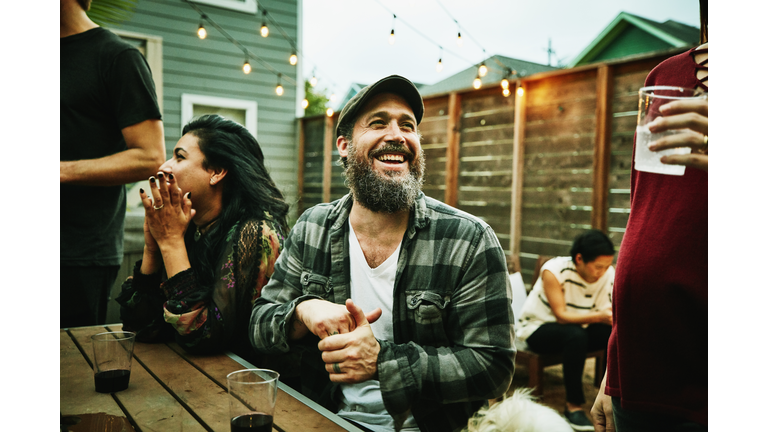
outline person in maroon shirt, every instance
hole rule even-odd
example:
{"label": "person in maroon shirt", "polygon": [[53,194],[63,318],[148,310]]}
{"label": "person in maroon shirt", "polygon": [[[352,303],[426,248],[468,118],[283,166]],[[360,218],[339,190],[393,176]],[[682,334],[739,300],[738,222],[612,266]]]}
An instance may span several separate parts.
{"label": "person in maroon shirt", "polygon": [[[686,132],[662,138],[649,147],[653,151],[676,147],[691,147],[691,155],[664,156],[661,162],[687,165],[683,177],[635,171],[633,166],[631,177],[631,211],[618,259],[613,296],[613,331],[609,340],[607,371],[591,413],[598,431],[706,431],[708,423],[708,339],[707,335],[708,277],[708,103],[705,98],[695,101],[677,101],[666,104],[661,110],[663,117],[649,124],[652,132],[684,128]],[[666,60],[653,69],[646,79],[645,86],[664,85],[708,90],[707,0],[700,0],[703,45]]]}

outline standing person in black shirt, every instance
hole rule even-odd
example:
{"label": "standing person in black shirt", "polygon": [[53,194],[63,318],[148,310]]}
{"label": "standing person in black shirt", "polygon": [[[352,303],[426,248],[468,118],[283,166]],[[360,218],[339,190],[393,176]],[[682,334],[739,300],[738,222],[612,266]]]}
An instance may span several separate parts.
{"label": "standing person in black shirt", "polygon": [[142,55],[119,37],[95,24],[86,14],[91,0],[60,0],[60,305],[60,327],[69,327],[100,324],[105,322],[108,297],[123,257],[123,234],[126,204],[125,184],[145,179],[155,173],[164,160],[165,152],[163,126],[150,70]]}

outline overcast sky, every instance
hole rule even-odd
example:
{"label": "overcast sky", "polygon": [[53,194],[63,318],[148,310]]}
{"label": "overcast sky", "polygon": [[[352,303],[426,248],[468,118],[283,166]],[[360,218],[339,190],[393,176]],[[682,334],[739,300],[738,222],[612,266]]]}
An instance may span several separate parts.
{"label": "overcast sky", "polygon": [[[547,48],[550,39],[555,54],[551,57],[552,64],[567,63],[591,43],[622,11],[660,22],[672,19],[695,27],[699,26],[699,0],[458,0],[303,0],[303,72],[308,79],[315,67],[319,82],[318,87],[341,94],[345,93],[352,82],[369,84],[384,76],[395,73],[403,75],[416,82],[432,84],[496,54],[543,64],[548,62]],[[442,57],[443,69],[439,74],[435,67],[441,53],[438,44],[443,47]],[[396,40],[393,46],[387,42],[394,22]],[[463,46],[456,45],[458,25],[462,28]]]}

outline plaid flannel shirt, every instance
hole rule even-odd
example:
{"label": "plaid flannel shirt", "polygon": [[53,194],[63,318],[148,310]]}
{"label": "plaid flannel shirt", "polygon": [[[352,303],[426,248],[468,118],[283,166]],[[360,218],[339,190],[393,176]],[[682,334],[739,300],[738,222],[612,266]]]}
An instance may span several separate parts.
{"label": "plaid flannel shirt", "polygon": [[[511,307],[512,294],[504,253],[491,227],[478,219],[420,193],[411,214],[398,261],[394,292],[393,317],[394,342],[379,340],[378,377],[385,406],[397,425],[402,425],[409,408],[422,431],[453,431],[465,427],[469,418],[487,399],[499,397],[509,388],[514,370],[514,319]],[[319,338],[310,333],[299,341],[288,341],[288,331],[296,305],[302,301],[317,298],[343,305],[350,294],[349,228],[347,222],[353,201],[349,194],[335,202],[312,207],[301,216],[287,238],[285,249],[276,262],[273,276],[254,305],[250,325],[250,338],[255,348],[266,353],[279,353],[302,347],[302,393],[334,412],[338,411],[338,384],[331,383],[317,347]]]}

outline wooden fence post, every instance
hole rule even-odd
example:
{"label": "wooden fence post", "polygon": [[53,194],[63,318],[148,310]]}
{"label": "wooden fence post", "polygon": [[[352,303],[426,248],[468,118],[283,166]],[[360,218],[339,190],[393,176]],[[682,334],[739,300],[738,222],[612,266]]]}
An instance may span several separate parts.
{"label": "wooden fence post", "polygon": [[298,150],[297,161],[298,165],[297,174],[297,215],[301,215],[303,213],[304,203],[303,201],[304,187],[305,151],[305,123],[304,118],[298,118]]}
{"label": "wooden fence post", "polygon": [[592,203],[591,224],[594,229],[598,229],[604,232],[608,231],[608,213],[609,177],[611,157],[612,100],[613,94],[613,68],[608,65],[600,65],[597,70],[596,101],[596,128],[593,164],[593,184]]}
{"label": "wooden fence post", "polygon": [[323,202],[327,203],[331,201],[332,160],[332,153],[335,142],[334,118],[325,116],[324,141],[323,177]]}
{"label": "wooden fence post", "polygon": [[455,92],[449,93],[447,131],[447,139],[445,179],[446,185],[444,200],[445,204],[456,207],[458,203],[458,192],[460,136],[461,102],[461,96]]}
{"label": "wooden fence post", "polygon": [[523,172],[524,170],[524,144],[526,112],[525,110],[527,93],[527,82],[518,81],[515,97],[514,129],[513,146],[512,192],[511,195],[511,217],[510,240],[510,250],[512,255],[520,255],[522,199]]}

